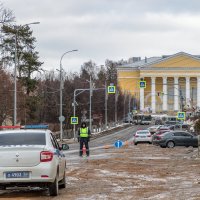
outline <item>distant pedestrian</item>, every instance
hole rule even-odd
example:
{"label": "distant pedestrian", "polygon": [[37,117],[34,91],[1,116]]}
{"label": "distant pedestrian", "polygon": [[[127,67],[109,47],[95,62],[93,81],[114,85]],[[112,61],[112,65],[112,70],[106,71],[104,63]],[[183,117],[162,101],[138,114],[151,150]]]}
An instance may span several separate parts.
{"label": "distant pedestrian", "polygon": [[86,154],[88,157],[90,153],[89,152],[89,145],[88,143],[90,140],[91,133],[85,122],[84,121],[81,125],[81,127],[78,132],[78,140],[80,143],[80,147],[79,156],[83,156],[83,145],[85,145],[86,150]]}

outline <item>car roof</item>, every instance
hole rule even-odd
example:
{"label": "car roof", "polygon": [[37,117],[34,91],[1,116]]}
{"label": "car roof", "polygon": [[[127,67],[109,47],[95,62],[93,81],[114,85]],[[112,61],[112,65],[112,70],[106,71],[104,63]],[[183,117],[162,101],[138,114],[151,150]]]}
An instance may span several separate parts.
{"label": "car roof", "polygon": [[168,130],[170,128],[168,127],[160,127],[160,130]]}
{"label": "car roof", "polygon": [[143,130],[138,130],[137,133],[140,132],[149,132],[149,130],[145,130],[147,129]]}
{"label": "car roof", "polygon": [[38,130],[32,129],[18,129],[16,130],[4,130],[0,131],[0,134],[4,134],[7,133],[5,134],[13,133],[17,133],[15,134],[20,133],[18,134],[23,133],[39,133],[37,132],[42,133],[42,132],[45,133],[50,132],[50,130],[36,129]]}

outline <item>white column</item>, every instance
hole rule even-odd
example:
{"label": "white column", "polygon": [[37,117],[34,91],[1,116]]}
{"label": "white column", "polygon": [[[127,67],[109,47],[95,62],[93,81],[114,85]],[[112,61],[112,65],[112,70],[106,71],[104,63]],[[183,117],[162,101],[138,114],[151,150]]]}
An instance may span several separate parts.
{"label": "white column", "polygon": [[163,111],[167,111],[167,107],[168,105],[167,102],[168,104],[167,99],[167,77],[163,77]]}
{"label": "white column", "polygon": [[187,104],[190,103],[190,77],[186,77],[186,102]]}
{"label": "white column", "polygon": [[152,113],[156,113],[156,104],[155,89],[155,83],[156,77],[151,77],[151,103]]}
{"label": "white column", "polygon": [[200,107],[200,77],[197,77],[197,106]]}
{"label": "white column", "polygon": [[143,111],[144,109],[144,88],[140,88],[140,110]]}
{"label": "white column", "polygon": [[178,111],[179,109],[179,102],[178,104],[179,96],[179,87],[178,82],[179,84],[178,77],[174,77],[174,111]]}

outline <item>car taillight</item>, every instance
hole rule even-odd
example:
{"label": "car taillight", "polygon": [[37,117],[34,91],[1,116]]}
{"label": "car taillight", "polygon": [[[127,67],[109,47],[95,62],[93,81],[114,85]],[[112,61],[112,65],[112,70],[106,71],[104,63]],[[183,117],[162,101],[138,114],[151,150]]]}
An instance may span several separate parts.
{"label": "car taillight", "polygon": [[157,140],[161,140],[162,137],[158,136],[156,138]]}
{"label": "car taillight", "polygon": [[135,137],[139,137],[139,135],[135,135]]}
{"label": "car taillight", "polygon": [[42,151],[40,154],[40,161],[43,162],[48,162],[52,160],[53,158],[53,153],[49,151]]}

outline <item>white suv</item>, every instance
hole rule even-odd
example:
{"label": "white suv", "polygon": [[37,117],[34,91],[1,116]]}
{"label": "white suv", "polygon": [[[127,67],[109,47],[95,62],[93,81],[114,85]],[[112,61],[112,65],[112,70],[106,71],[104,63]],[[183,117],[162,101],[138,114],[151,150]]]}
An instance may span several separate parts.
{"label": "white suv", "polygon": [[0,189],[6,189],[6,187],[21,186],[35,186],[44,188],[48,188],[51,196],[58,196],[58,188],[65,188],[66,184],[65,174],[66,162],[64,154],[61,150],[67,150],[69,145],[63,145],[59,148],[59,144],[50,130],[8,130],[4,131],[0,131]]}

